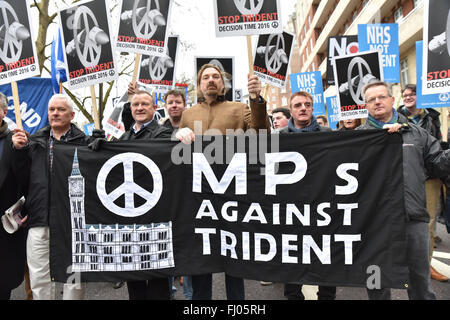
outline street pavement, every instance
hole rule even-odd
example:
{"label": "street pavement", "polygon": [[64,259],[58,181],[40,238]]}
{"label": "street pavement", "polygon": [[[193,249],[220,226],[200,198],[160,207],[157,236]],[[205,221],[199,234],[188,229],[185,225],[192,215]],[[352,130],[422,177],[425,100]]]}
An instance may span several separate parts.
{"label": "street pavement", "polygon": [[[436,233],[443,241],[438,243],[433,255],[432,265],[440,272],[450,278],[450,235],[443,224],[437,222],[437,229]],[[283,293],[283,284],[277,283],[266,286],[261,285],[259,281],[245,280],[245,290],[246,300],[285,300]],[[86,300],[127,300],[128,296],[126,284],[121,288],[115,290],[112,283],[87,283]],[[367,300],[367,294],[365,288],[337,287],[337,300]],[[226,298],[224,279],[223,273],[213,275],[213,300],[225,300]],[[450,300],[450,282],[439,282],[432,279],[432,285],[438,300]],[[317,300],[317,286],[303,286],[303,292],[307,300]],[[25,295],[24,284],[13,291],[11,300],[25,300]],[[408,300],[406,290],[401,290],[393,289],[392,294],[392,300]],[[175,300],[184,300],[183,289],[177,279],[174,284],[177,289],[175,296]],[[62,285],[57,283],[57,299],[62,300]]]}

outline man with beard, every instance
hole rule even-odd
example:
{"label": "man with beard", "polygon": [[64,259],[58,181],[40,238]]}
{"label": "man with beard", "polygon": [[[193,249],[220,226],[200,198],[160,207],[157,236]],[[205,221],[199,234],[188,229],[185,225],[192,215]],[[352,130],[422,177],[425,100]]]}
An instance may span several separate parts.
{"label": "man with beard", "polygon": [[[229,130],[239,131],[251,129],[259,130],[263,129],[270,133],[270,124],[266,109],[266,103],[260,95],[261,89],[261,84],[256,76],[249,76],[248,83],[248,90],[250,95],[256,99],[250,98],[250,109],[246,104],[235,102],[226,101],[225,96],[226,92],[225,77],[221,69],[214,65],[210,64],[206,64],[199,69],[197,80],[197,94],[199,103],[183,113],[180,124],[180,129],[175,136],[185,144],[191,144],[195,139],[195,135],[230,134]],[[212,300],[212,274],[205,274],[192,276],[193,294],[193,300]],[[244,279],[225,274],[225,279],[227,298],[230,300],[245,300]]]}

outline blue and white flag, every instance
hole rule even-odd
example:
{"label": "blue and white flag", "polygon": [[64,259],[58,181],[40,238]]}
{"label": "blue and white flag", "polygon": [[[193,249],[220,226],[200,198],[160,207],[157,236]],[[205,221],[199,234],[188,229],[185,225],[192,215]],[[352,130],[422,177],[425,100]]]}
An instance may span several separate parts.
{"label": "blue and white flag", "polygon": [[315,71],[313,72],[309,72],[292,74],[290,75],[291,91],[293,93],[304,91],[310,93],[313,97],[313,109],[314,107],[313,116],[321,115],[325,115],[325,105],[321,72],[319,71]]}
{"label": "blue and white flag", "polygon": [[[31,134],[33,134],[38,130],[48,125],[48,102],[53,95],[52,80],[48,78],[28,78],[17,82],[18,86],[22,123],[24,129]],[[8,99],[8,112],[5,120],[8,124],[9,129],[12,130],[16,128],[16,119],[14,111],[14,103],[13,96],[10,84],[0,85],[0,92],[4,93]]]}
{"label": "blue and white flag", "polygon": [[381,52],[382,65],[383,67],[384,81],[392,83],[400,83],[399,35],[399,31],[397,22],[392,24],[358,24],[358,36],[359,50],[360,52],[369,51],[377,51]]}
{"label": "blue and white flag", "polygon": [[424,80],[422,76],[423,72],[423,41],[416,41],[416,62],[417,84],[416,88],[417,108],[439,108],[450,107],[450,92],[444,93],[431,94],[423,95],[422,92],[423,82]]}
{"label": "blue and white flag", "polygon": [[60,83],[67,81],[65,61],[64,58],[64,54],[62,45],[62,41],[59,28],[58,33],[54,38],[52,43],[51,52],[51,73],[53,89],[55,93],[59,93]]}

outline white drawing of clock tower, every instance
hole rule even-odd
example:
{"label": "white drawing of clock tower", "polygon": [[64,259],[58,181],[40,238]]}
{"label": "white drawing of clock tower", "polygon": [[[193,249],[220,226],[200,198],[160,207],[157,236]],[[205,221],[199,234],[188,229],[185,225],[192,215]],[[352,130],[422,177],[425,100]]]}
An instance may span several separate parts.
{"label": "white drawing of clock tower", "polygon": [[86,228],[84,207],[85,187],[85,180],[79,169],[79,163],[77,154],[78,150],[76,149],[75,151],[71,176],[68,177],[69,193],[71,213],[72,237],[72,271],[75,272],[88,271],[86,270],[80,270],[80,267],[85,265],[86,259],[85,253],[86,245],[85,232]]}

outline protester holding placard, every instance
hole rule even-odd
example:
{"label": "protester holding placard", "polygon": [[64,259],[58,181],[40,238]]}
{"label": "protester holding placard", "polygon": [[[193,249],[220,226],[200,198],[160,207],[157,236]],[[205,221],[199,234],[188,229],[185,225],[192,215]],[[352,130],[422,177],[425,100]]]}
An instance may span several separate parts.
{"label": "protester holding placard", "polygon": [[[49,201],[51,194],[49,179],[52,171],[53,149],[56,142],[73,142],[87,145],[89,140],[81,130],[71,123],[75,115],[71,101],[66,95],[56,94],[49,100],[48,113],[50,125],[40,130],[30,138],[24,130],[16,129],[12,140],[15,150],[16,166],[26,165],[25,177],[21,182],[28,192],[26,201],[24,205],[25,211],[28,215],[27,259],[30,275],[31,287],[34,300],[43,300],[55,299],[55,286],[50,277],[49,252],[49,237],[50,233],[49,226]],[[65,283],[63,299],[81,299],[84,294],[84,285],[79,283],[75,284]],[[94,133],[97,138],[102,136],[102,132],[98,130]]]}
{"label": "protester holding placard", "polygon": [[[439,119],[440,113],[432,108],[417,108],[417,104],[416,85],[412,84],[407,84],[402,91],[402,96],[404,105],[399,107],[397,111],[407,117],[409,122],[411,122],[423,128],[434,137],[440,141],[442,139],[442,135],[440,129],[441,124]],[[427,173],[426,187],[427,209],[430,216],[430,222],[429,226],[430,234],[430,262],[434,248],[434,237],[436,222],[436,212],[437,212],[440,199],[442,182],[441,179],[434,177],[430,177]],[[448,277],[441,274],[431,266],[430,267],[431,278],[438,281],[448,281]]]}
{"label": "protester holding placard", "polygon": [[[12,290],[20,285],[24,278],[24,269],[26,261],[25,243],[26,239],[26,231],[22,227],[11,234],[6,231],[3,226],[0,226],[0,256],[2,261],[0,264],[0,300],[10,300],[10,295]],[[8,128],[7,123],[3,120],[7,113],[8,109],[8,103],[5,95],[0,92],[0,196],[0,215],[2,215],[22,197],[24,190],[20,187],[18,179],[19,172],[15,171],[13,165],[13,156],[11,148],[12,138],[12,133]]]}
{"label": "protester holding placard", "polygon": [[[266,109],[266,103],[260,95],[261,91],[261,84],[257,76],[249,76],[248,83],[248,90],[250,95],[256,95],[256,99],[250,99],[250,110],[247,105],[242,103],[226,101],[224,97],[226,93],[225,80],[224,74],[217,66],[210,64],[205,64],[200,68],[197,78],[197,92],[199,104],[184,112],[181,119],[180,128],[176,136],[179,140],[187,144],[192,143],[195,139],[195,134],[199,135],[214,134],[226,134],[228,130],[233,130],[264,129],[270,132],[270,125]],[[193,300],[211,300],[212,296],[212,274],[206,274],[204,275],[197,275],[192,277],[193,291]],[[227,298],[231,300],[244,300],[245,298],[243,279],[226,275],[225,281],[227,292]]]}
{"label": "protester holding placard", "polygon": [[[288,126],[280,130],[280,134],[302,133],[309,132],[325,132],[332,131],[330,128],[319,125],[316,119],[313,115],[313,96],[307,92],[300,91],[293,94],[290,99],[290,109],[291,117],[289,121]],[[284,295],[289,300],[304,300],[305,298],[302,292],[302,285],[290,283],[285,283]],[[324,286],[319,286],[318,297],[319,300],[334,300],[336,295],[336,287]]]}
{"label": "protester holding placard", "polygon": [[[400,131],[403,139],[404,200],[405,208],[407,252],[406,250],[409,272],[409,282],[407,287],[409,299],[432,300],[436,299],[430,280],[429,241],[428,223],[430,219],[425,207],[425,176],[423,172],[427,168],[429,174],[435,176],[446,176],[450,171],[450,150],[442,150],[439,141],[415,124],[411,123],[401,114],[397,113],[393,107],[395,102],[390,86],[384,82],[374,82],[364,87],[363,93],[369,114],[368,121],[357,129],[375,129],[390,128],[389,132]],[[368,289],[369,299],[391,299],[390,288]]]}

